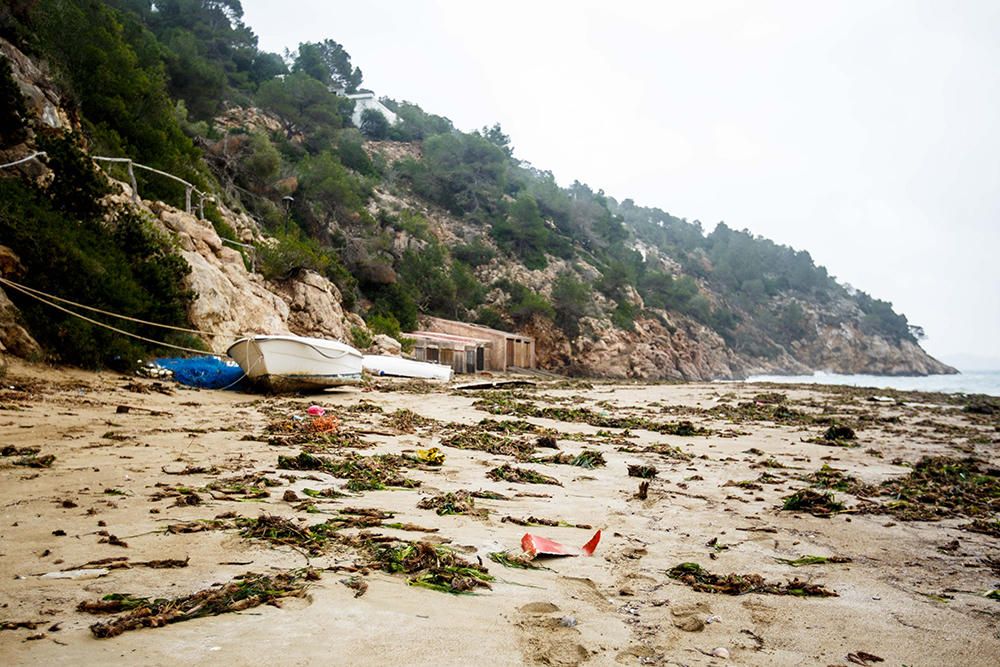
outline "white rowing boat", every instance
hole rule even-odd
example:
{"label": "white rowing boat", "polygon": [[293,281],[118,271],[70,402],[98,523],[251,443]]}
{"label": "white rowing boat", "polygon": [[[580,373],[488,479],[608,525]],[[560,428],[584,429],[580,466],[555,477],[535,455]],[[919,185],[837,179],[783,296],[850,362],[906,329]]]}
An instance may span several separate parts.
{"label": "white rowing boat", "polygon": [[315,390],[360,382],[362,369],[362,355],[357,349],[338,341],[290,335],[259,335],[239,339],[228,348],[227,354],[239,364],[250,381],[271,391],[292,391]]}
{"label": "white rowing boat", "polygon": [[379,376],[391,376],[421,379],[429,379],[451,381],[453,371],[452,367],[444,365],[417,361],[394,356],[380,355],[364,355],[362,361],[363,368],[371,374]]}

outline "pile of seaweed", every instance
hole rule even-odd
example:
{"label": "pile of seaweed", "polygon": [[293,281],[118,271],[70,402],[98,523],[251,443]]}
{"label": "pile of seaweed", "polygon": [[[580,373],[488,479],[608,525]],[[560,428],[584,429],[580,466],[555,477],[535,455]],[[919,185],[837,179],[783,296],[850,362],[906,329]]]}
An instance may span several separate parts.
{"label": "pile of seaweed", "polygon": [[620,417],[583,407],[539,406],[529,401],[517,401],[507,392],[494,392],[473,403],[474,407],[496,415],[510,415],[551,419],[556,421],[579,422],[602,428],[641,429],[668,435],[687,436],[706,436],[712,434],[708,429],[694,426],[690,421],[684,420],[677,422],[658,422],[645,417],[635,416]]}
{"label": "pile of seaweed", "polygon": [[352,491],[377,490],[392,487],[414,488],[420,486],[419,481],[403,477],[400,473],[401,469],[418,465],[413,459],[391,454],[367,456],[359,455],[353,452],[344,457],[338,458],[323,457],[301,451],[297,457],[279,456],[277,468],[292,470],[318,470],[348,481],[347,488]]}
{"label": "pile of seaweed", "polygon": [[438,515],[455,515],[459,514],[476,516],[484,518],[488,516],[488,510],[476,507],[473,494],[464,490],[449,492],[420,500],[416,506],[420,509],[434,509]]}
{"label": "pile of seaweed", "polygon": [[492,454],[511,456],[519,460],[529,460],[534,453],[540,439],[553,436],[552,432],[525,421],[506,420],[502,421],[485,419],[474,425],[450,424],[441,440],[441,445],[461,449],[482,451]]}
{"label": "pile of seaweed", "polygon": [[357,545],[364,553],[369,567],[392,573],[408,574],[408,584],[454,594],[474,592],[478,588],[491,589],[490,582],[494,580],[485,567],[466,560],[447,547],[424,542],[396,541],[386,541],[377,537],[363,535],[358,537]]}
{"label": "pile of seaweed", "polygon": [[49,468],[56,459],[55,455],[48,454],[44,455],[40,454],[40,448],[36,447],[26,447],[20,448],[8,445],[0,449],[0,456],[6,459],[16,457],[13,460],[9,461],[9,465],[20,466],[34,468]]}
{"label": "pile of seaweed", "polygon": [[494,481],[505,481],[513,483],[532,484],[540,484],[563,485],[557,479],[531,470],[505,464],[487,472],[487,476]]}
{"label": "pile of seaweed", "polygon": [[845,505],[837,500],[832,492],[818,492],[809,488],[798,490],[783,498],[783,510],[798,512],[808,512],[814,516],[826,518],[844,510]]}
{"label": "pile of seaweed", "polygon": [[280,418],[272,421],[265,430],[265,438],[269,445],[286,447],[299,446],[308,451],[322,451],[349,448],[369,448],[373,444],[364,440],[354,432],[341,430],[339,420],[332,416],[318,416],[307,419]]}
{"label": "pile of seaweed", "polygon": [[[752,422],[772,422],[783,425],[801,426],[814,424],[817,420],[814,416],[786,405],[784,399],[778,400],[768,397],[767,401],[755,400],[740,402],[735,405],[724,403],[708,408],[704,413],[714,418],[724,419],[736,424]],[[778,393],[774,396],[784,396]]]}
{"label": "pile of seaweed", "polygon": [[387,426],[402,433],[414,433],[418,428],[433,427],[437,426],[439,422],[433,419],[424,417],[408,409],[397,409],[396,411],[386,416],[383,423]]}
{"label": "pile of seaweed", "polygon": [[801,581],[797,578],[783,584],[768,582],[759,574],[734,574],[718,575],[709,572],[696,563],[687,562],[679,564],[668,571],[667,575],[685,584],[698,591],[734,595],[742,595],[750,593],[758,593],[778,595],[789,595],[805,597],[837,597],[837,593],[819,585]]}
{"label": "pile of seaweed", "polygon": [[321,575],[315,570],[309,568],[283,572],[270,576],[248,572],[223,585],[202,590],[193,594],[172,599],[136,597],[126,594],[110,594],[95,602],[80,602],[78,611],[96,614],[126,613],[114,619],[93,624],[89,627],[96,638],[110,638],[131,630],[147,627],[159,627],[196,618],[241,611],[264,604],[279,606],[279,600],[286,597],[301,597],[305,592],[309,581],[317,580]]}
{"label": "pile of seaweed", "polygon": [[988,519],[1000,513],[1000,470],[972,457],[925,456],[918,461],[907,475],[885,481],[878,485],[865,487],[866,495],[892,498],[881,504],[870,502],[862,503],[858,510],[868,513],[888,513],[901,520],[931,521],[961,516],[979,519]]}
{"label": "pile of seaweed", "polygon": [[577,454],[572,454],[563,452],[544,457],[538,457],[531,459],[531,463],[548,463],[568,465],[592,469],[598,467],[602,467],[606,465],[606,460],[601,452],[586,449]]}

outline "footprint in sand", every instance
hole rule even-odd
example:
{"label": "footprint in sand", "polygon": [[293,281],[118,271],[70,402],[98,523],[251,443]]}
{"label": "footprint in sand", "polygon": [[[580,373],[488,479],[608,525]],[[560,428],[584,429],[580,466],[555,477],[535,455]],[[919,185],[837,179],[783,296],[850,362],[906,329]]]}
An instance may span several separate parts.
{"label": "footprint in sand", "polygon": [[576,628],[562,622],[558,613],[560,609],[557,605],[547,602],[532,602],[519,608],[520,616],[514,623],[523,634],[523,653],[526,664],[539,664],[566,667],[582,664],[590,658],[590,652],[578,641],[580,634]]}

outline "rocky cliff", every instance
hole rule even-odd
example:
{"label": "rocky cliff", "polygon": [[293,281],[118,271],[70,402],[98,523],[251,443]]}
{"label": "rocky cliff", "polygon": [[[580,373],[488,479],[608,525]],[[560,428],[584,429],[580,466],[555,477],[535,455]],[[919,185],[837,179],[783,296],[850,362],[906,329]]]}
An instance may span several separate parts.
{"label": "rocky cliff", "polygon": [[[585,248],[559,257],[546,254],[543,269],[531,269],[496,242],[488,224],[473,216],[459,216],[422,197],[390,177],[372,185],[364,212],[331,218],[323,234],[344,239],[342,258],[360,280],[388,286],[398,281],[397,269],[406,255],[424,251],[430,239],[445,249],[473,243],[489,250],[490,258],[474,267],[474,276],[486,295],[471,317],[492,309],[503,326],[535,337],[540,368],[590,376],[656,380],[738,379],[754,373],[801,374],[812,370],[899,375],[955,372],[932,358],[913,342],[881,335],[863,326],[864,312],[847,296],[821,303],[781,294],[774,298],[775,313],[793,301],[802,311],[800,337],[782,342],[716,286],[699,276],[694,289],[710,308],[728,308],[745,338],[757,341],[753,347],[734,344],[732,334],[693,313],[648,306],[632,284],[625,284],[614,297],[593,288],[570,337],[550,313],[521,316],[513,311],[511,284],[553,303],[557,277],[570,274],[587,287],[603,282],[609,265]],[[340,289],[317,271],[297,270],[282,280],[270,281],[254,270],[253,248],[273,243],[253,218],[217,203],[222,220],[247,246],[223,241],[213,224],[158,200],[133,204],[128,185],[115,182],[117,204],[137,207],[175,240],[178,252],[191,268],[184,285],[194,294],[187,317],[193,327],[208,333],[205,343],[215,352],[223,352],[237,336],[255,333],[293,333],[352,341],[354,332],[370,337],[361,316],[345,310]],[[0,40],[0,51],[8,60],[36,127],[79,131],[80,123],[44,70],[7,42]],[[198,138],[210,167],[231,170],[255,137],[283,132],[289,126],[276,116],[250,108],[231,108],[213,122],[223,138]],[[20,322],[14,305],[0,292],[0,345],[16,355],[38,355],[40,349]],[[391,170],[395,164],[423,159],[420,142],[368,141],[363,148],[375,162]],[[681,277],[691,266],[636,236],[619,242],[667,275]],[[299,194],[299,177],[283,172],[265,193],[273,197]],[[0,152],[0,162],[16,160],[34,151],[33,133],[28,132],[21,142]],[[3,175],[45,180],[47,167],[33,160]],[[426,229],[408,229],[383,222],[416,213],[426,222]],[[239,200],[238,189],[230,179],[220,199]],[[385,336],[375,338],[379,350],[399,351]],[[299,134],[287,137],[290,146],[298,146],[307,138]],[[698,255],[695,263],[707,270],[711,268],[708,258]],[[17,271],[14,256],[5,271]]]}

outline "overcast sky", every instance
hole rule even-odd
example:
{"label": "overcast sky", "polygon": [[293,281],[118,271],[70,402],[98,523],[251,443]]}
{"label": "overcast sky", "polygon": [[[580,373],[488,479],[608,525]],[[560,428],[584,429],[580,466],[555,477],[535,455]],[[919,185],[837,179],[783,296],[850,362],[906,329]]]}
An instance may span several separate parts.
{"label": "overcast sky", "polygon": [[259,36],[261,48],[278,52],[327,37],[342,43],[365,74],[364,87],[450,118],[463,131],[499,122],[512,138],[516,156],[554,173],[563,186],[577,179],[620,199],[628,198],[713,227],[720,221],[808,252],[838,278],[889,302],[928,332],[925,348],[944,359],[974,355],[1000,360],[1000,2],[903,2],[868,0],[853,2],[618,2],[370,0],[354,3],[313,0],[244,0],[245,20]]}

